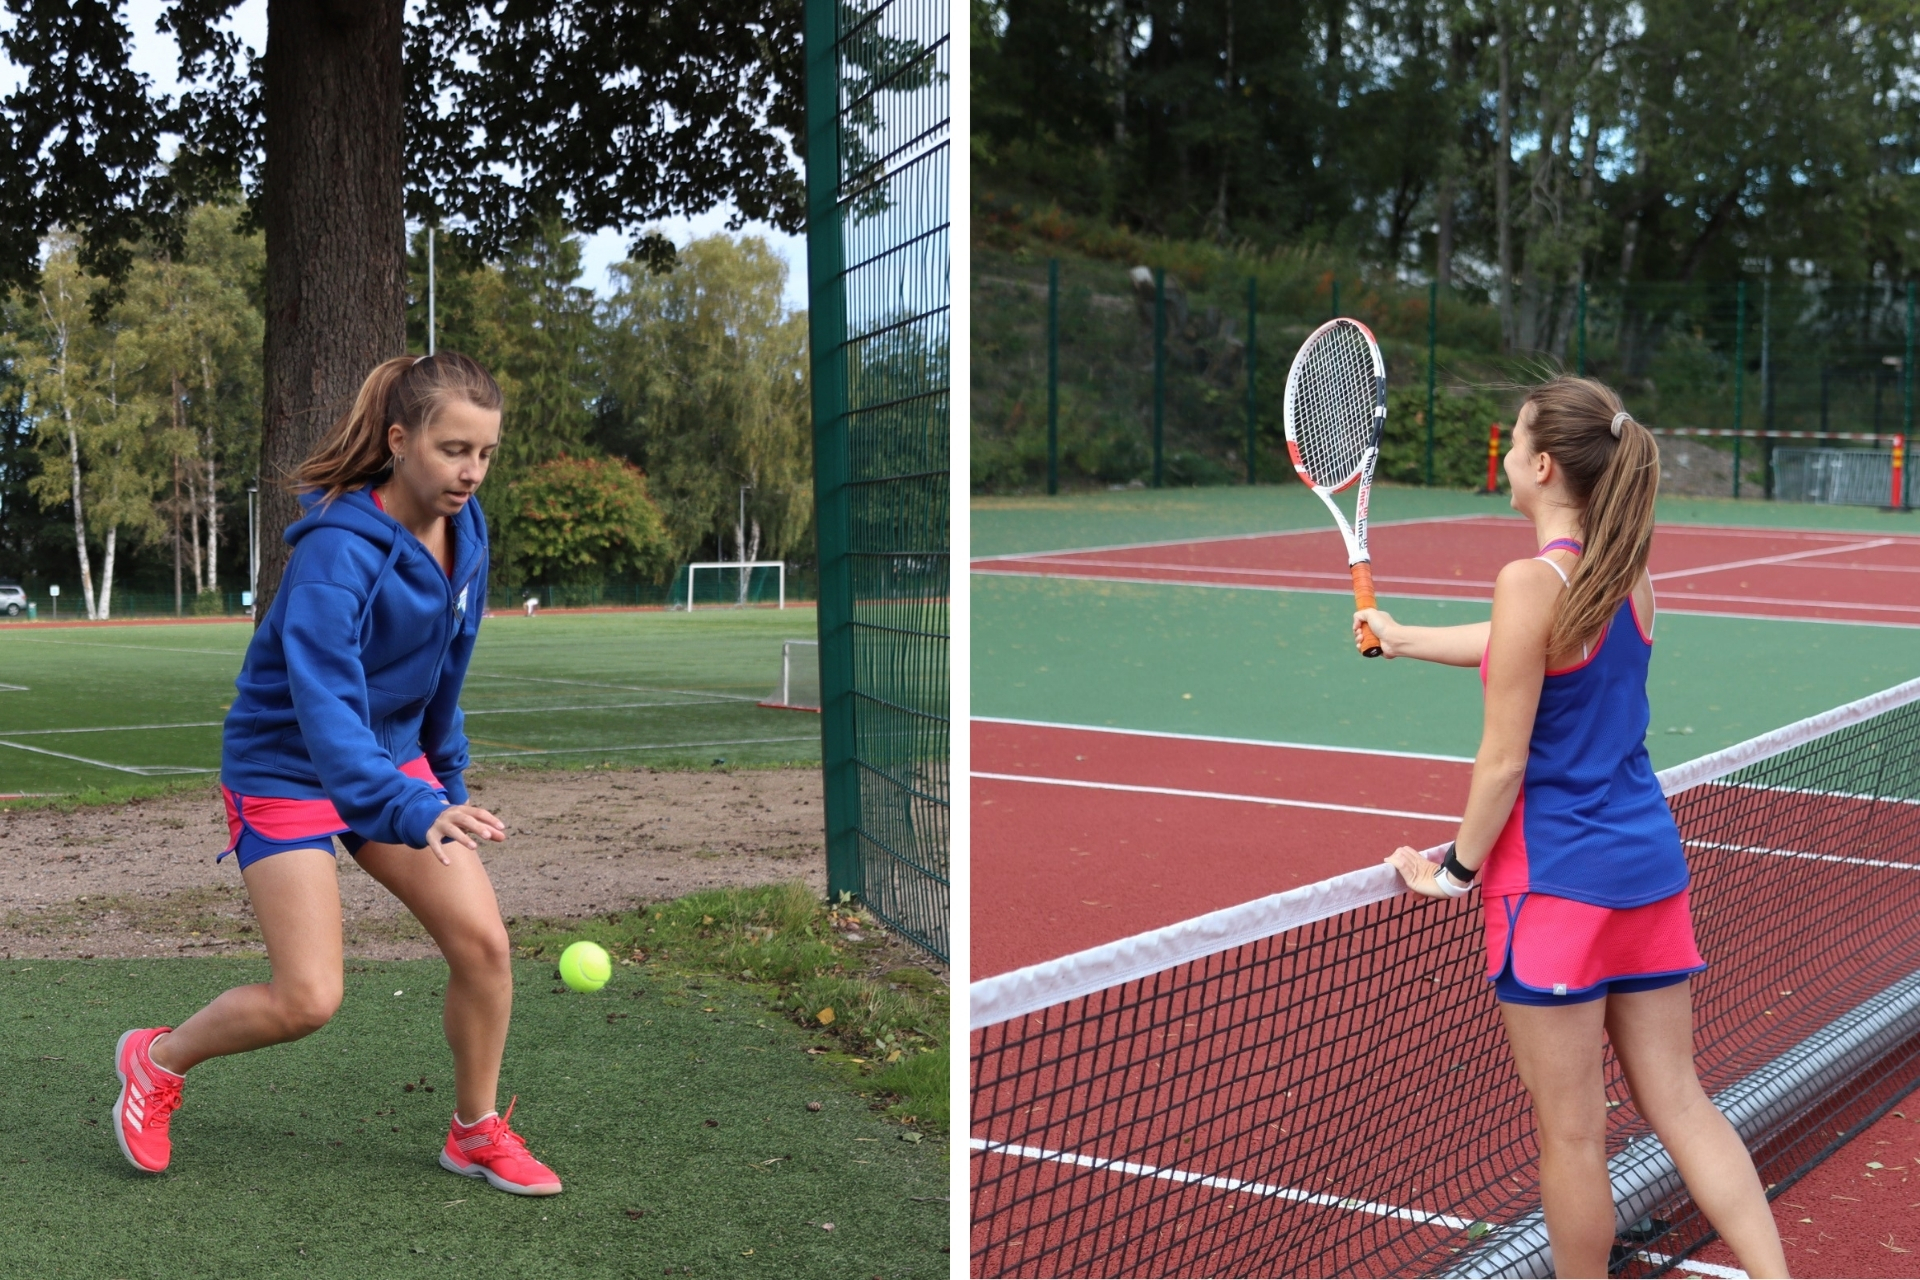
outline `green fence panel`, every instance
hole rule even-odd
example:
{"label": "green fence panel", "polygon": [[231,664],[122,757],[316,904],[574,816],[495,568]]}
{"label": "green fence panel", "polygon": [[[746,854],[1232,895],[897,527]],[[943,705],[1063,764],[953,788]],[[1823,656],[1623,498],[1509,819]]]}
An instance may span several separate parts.
{"label": "green fence panel", "polygon": [[853,892],[888,925],[941,959],[948,958],[950,918],[949,649],[949,10],[936,0],[807,0],[809,279],[819,576],[819,627],[829,892]]}

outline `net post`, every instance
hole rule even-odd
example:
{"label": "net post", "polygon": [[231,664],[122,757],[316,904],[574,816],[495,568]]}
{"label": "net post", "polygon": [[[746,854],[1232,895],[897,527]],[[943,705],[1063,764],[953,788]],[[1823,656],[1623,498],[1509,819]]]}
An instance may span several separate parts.
{"label": "net post", "polygon": [[1498,490],[1499,451],[1502,428],[1498,421],[1490,424],[1487,464],[1487,478],[1485,492],[1489,494],[1496,494]]}
{"label": "net post", "polygon": [[1436,278],[1429,284],[1427,348],[1424,483],[1431,488],[1434,482],[1436,386],[1437,312],[1439,282]]}
{"label": "net post", "polygon": [[847,426],[847,327],[841,186],[839,5],[836,0],[805,0],[804,25],[807,163],[809,326],[817,540],[820,580],[816,616],[820,651],[823,792],[829,897],[861,890],[858,846],[859,780],[855,759],[853,616]]}
{"label": "net post", "polygon": [[1164,404],[1165,398],[1165,344],[1166,328],[1165,305],[1165,268],[1157,267],[1154,272],[1153,365],[1153,440],[1152,488],[1161,488],[1163,481]]}
{"label": "net post", "polygon": [[1059,312],[1059,259],[1051,256],[1048,261],[1047,339],[1047,454],[1046,491],[1049,496],[1058,494],[1058,340]]}
{"label": "net post", "polygon": [[1742,447],[1744,375],[1744,346],[1746,299],[1746,282],[1742,278],[1736,285],[1736,317],[1734,383],[1732,497],[1738,499],[1740,495]]}
{"label": "net post", "polygon": [[1248,322],[1246,389],[1246,482],[1249,486],[1256,484],[1257,382],[1256,364],[1257,356],[1257,279],[1249,275],[1247,282]]}

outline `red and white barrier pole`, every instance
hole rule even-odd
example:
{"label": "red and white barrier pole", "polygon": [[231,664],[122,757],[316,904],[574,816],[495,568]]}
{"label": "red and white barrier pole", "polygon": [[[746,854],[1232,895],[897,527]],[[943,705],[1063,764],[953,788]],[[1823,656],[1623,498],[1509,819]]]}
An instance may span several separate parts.
{"label": "red and white barrier pole", "polygon": [[1488,451],[1486,493],[1493,494],[1498,492],[1498,484],[1500,449],[1502,429],[1500,424],[1496,422],[1490,425]]}
{"label": "red and white barrier pole", "polygon": [[1905,463],[1906,437],[1902,434],[1896,434],[1892,436],[1893,447],[1891,465],[1891,485],[1890,506],[1895,510],[1905,509]]}

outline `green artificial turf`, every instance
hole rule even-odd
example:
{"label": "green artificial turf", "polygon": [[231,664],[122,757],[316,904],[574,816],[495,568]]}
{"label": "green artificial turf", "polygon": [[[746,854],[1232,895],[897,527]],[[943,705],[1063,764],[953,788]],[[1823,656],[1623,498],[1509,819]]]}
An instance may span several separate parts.
{"label": "green artificial turf", "polygon": [[[1291,482],[1271,485],[1096,492],[1055,496],[979,497],[970,506],[970,556],[978,557],[1333,526],[1319,500],[1301,484]],[[1873,532],[1920,533],[1920,511],[1893,513],[1868,508],[1668,496],[1659,502],[1658,520],[1673,523],[1715,524],[1788,529],[1838,529]],[[1374,522],[1479,514],[1512,515],[1507,497],[1381,483],[1373,489],[1370,513]],[[1343,509],[1352,514],[1351,494],[1342,497]]]}
{"label": "green artificial turf", "polygon": [[[1475,672],[1410,661],[1364,661],[1353,652],[1349,631],[1352,603],[1341,595],[1210,589],[979,574],[972,577],[972,709],[976,715],[1267,740],[1471,756],[1478,747],[1482,693]],[[1660,617],[1648,687],[1653,719],[1648,745],[1656,768],[1671,766],[1920,675],[1920,645],[1903,629],[1664,614]],[[1407,622],[1438,626],[1486,619],[1484,603],[1382,600],[1384,606]]]}
{"label": "green artificial turf", "polygon": [[[475,761],[562,767],[610,762],[669,768],[818,764],[818,716],[758,707],[779,685],[782,640],[815,638],[815,612],[808,606],[781,610],[654,612],[494,617],[483,624],[463,699]],[[221,724],[251,629],[244,622],[197,625],[74,627],[0,626],[0,682],[22,687],[0,691],[0,794],[150,791],[167,780],[208,779],[219,766]]]}
{"label": "green artificial turf", "polygon": [[523,960],[501,1092],[520,1096],[513,1123],[568,1184],[554,1199],[518,1199],[440,1170],[434,1162],[453,1105],[450,1059],[438,1026],[445,968],[439,961],[350,964],[344,1005],[330,1026],[301,1042],[207,1063],[193,1071],[174,1129],[175,1163],[158,1178],[135,1173],[118,1153],[107,1114],[116,1089],[110,1054],[123,1029],[180,1019],[226,986],[266,977],[263,961],[201,959],[153,961],[7,961],[1,969],[0,1098],[0,1252],[6,1273],[42,1277],[204,1277],[607,1276],[932,1277],[949,1275],[946,1142],[902,1125],[850,1084],[833,1042],[769,1012],[760,989],[647,964],[617,967],[608,988],[591,996],[557,990],[550,964]]}

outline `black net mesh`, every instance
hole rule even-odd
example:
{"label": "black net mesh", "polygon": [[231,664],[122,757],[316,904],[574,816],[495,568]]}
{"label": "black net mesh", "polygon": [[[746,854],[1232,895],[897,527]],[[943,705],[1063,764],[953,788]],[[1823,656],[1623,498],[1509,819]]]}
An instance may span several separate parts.
{"label": "black net mesh", "polygon": [[[1485,980],[1479,899],[1441,903],[1398,896],[972,1033],[973,1267],[981,1275],[1388,1275],[1432,1273],[1465,1266],[1538,1203],[1532,1123]],[[1821,1028],[1920,971],[1920,914],[1911,909],[1920,871],[1920,705],[1909,703],[1676,795],[1671,803],[1693,865],[1693,917],[1709,970],[1693,980],[1698,1066],[1710,1094],[1747,1079]],[[1920,1070],[1918,1035],[1810,1098],[1764,1132],[1744,1134],[1774,1195],[1912,1089]],[[1657,1207],[1616,1248],[1616,1274],[1657,1274],[1711,1238],[1711,1229],[1683,1195]],[[1645,1133],[1611,1054],[1607,1058],[1610,1154]]]}

